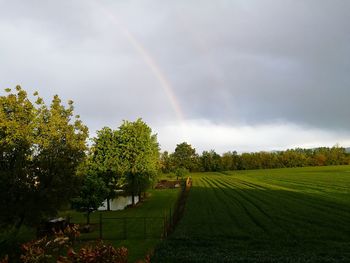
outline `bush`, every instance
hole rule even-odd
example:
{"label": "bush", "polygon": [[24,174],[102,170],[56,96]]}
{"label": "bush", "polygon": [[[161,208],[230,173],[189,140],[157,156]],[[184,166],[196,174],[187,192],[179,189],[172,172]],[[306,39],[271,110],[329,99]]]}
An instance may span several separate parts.
{"label": "bush", "polygon": [[[92,263],[127,263],[128,251],[125,247],[115,248],[112,245],[103,243],[103,241],[99,241],[87,245],[79,249],[76,253],[72,247],[75,240],[79,235],[79,225],[70,225],[63,231],[55,232],[54,236],[50,237],[45,236],[45,237],[28,242],[21,246],[22,254],[20,257],[21,262],[26,263],[47,263],[51,262],[70,263],[83,263],[87,262]],[[0,258],[0,263],[8,263],[8,258],[7,256],[1,260]]]}
{"label": "bush", "polygon": [[93,263],[127,263],[128,251],[125,247],[118,248],[114,248],[111,244],[104,244],[103,241],[99,241],[93,245],[89,245],[80,249],[76,254],[72,249],[68,251],[68,254],[66,258],[61,258],[61,262],[70,263],[86,262]]}

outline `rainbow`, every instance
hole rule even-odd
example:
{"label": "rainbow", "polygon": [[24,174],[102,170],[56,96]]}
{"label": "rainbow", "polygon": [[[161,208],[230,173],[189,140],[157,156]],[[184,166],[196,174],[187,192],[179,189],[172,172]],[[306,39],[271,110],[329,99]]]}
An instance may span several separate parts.
{"label": "rainbow", "polygon": [[184,130],[185,128],[185,119],[183,111],[181,109],[180,104],[176,96],[173,88],[170,82],[164,74],[160,68],[156,61],[146,49],[131,33],[116,16],[116,15],[112,13],[98,2],[94,1],[95,4],[114,25],[118,27],[120,31],[124,34],[128,41],[131,45],[137,52],[142,58],[145,63],[149,68],[159,83],[161,88],[162,88],[168,98],[177,118]]}

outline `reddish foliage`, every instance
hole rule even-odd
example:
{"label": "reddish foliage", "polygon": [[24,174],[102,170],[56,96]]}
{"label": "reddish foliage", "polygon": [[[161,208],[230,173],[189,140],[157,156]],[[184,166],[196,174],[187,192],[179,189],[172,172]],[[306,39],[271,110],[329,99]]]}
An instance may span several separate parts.
{"label": "reddish foliage", "polygon": [[94,245],[90,245],[80,249],[76,254],[73,250],[68,251],[67,260],[66,262],[78,263],[82,262],[95,263],[127,263],[128,251],[127,249],[123,247],[119,248],[115,248],[111,245],[102,243],[104,241],[99,241]]}
{"label": "reddish foliage", "polygon": [[7,254],[3,259],[0,259],[0,263],[9,263],[9,259]]}
{"label": "reddish foliage", "polygon": [[[93,244],[90,244],[82,248],[77,252],[74,251],[72,247],[72,243],[79,235],[79,225],[72,225],[67,227],[64,231],[55,232],[54,237],[50,238],[46,237],[23,244],[22,247],[23,254],[21,256],[21,261],[25,263],[44,263],[48,262],[67,263],[127,263],[128,251],[125,247],[115,248],[109,244],[104,244],[103,241],[99,241]],[[6,263],[9,261],[5,257],[0,263]],[[61,255],[66,254],[66,257]]]}

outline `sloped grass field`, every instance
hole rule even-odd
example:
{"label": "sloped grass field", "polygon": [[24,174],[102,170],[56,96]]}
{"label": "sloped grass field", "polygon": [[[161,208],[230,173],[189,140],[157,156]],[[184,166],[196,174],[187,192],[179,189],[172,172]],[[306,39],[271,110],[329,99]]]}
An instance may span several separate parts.
{"label": "sloped grass field", "polygon": [[335,167],[322,167],[262,170],[216,173],[193,174],[193,185],[186,206],[184,216],[171,237],[160,245],[156,251],[154,258],[154,262],[350,262],[350,166],[339,166]]}

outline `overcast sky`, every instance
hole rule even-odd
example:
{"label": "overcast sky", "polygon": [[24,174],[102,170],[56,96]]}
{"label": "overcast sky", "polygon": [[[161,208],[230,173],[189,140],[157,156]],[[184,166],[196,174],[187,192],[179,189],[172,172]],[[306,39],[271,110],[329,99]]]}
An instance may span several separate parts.
{"label": "overcast sky", "polygon": [[157,134],[162,150],[173,151],[177,143],[187,141],[199,151],[214,149],[221,153],[229,150],[246,151],[274,150],[298,147],[332,146],[338,143],[344,146],[350,146],[350,21],[349,17],[350,1],[342,0],[197,0],[117,0],[17,1],[0,0],[0,89],[11,88],[18,84],[31,93],[36,90],[48,101],[56,93],[64,100],[72,99],[75,103],[75,111],[89,127],[91,136],[105,125],[116,129],[124,119],[133,120],[141,116]]}

